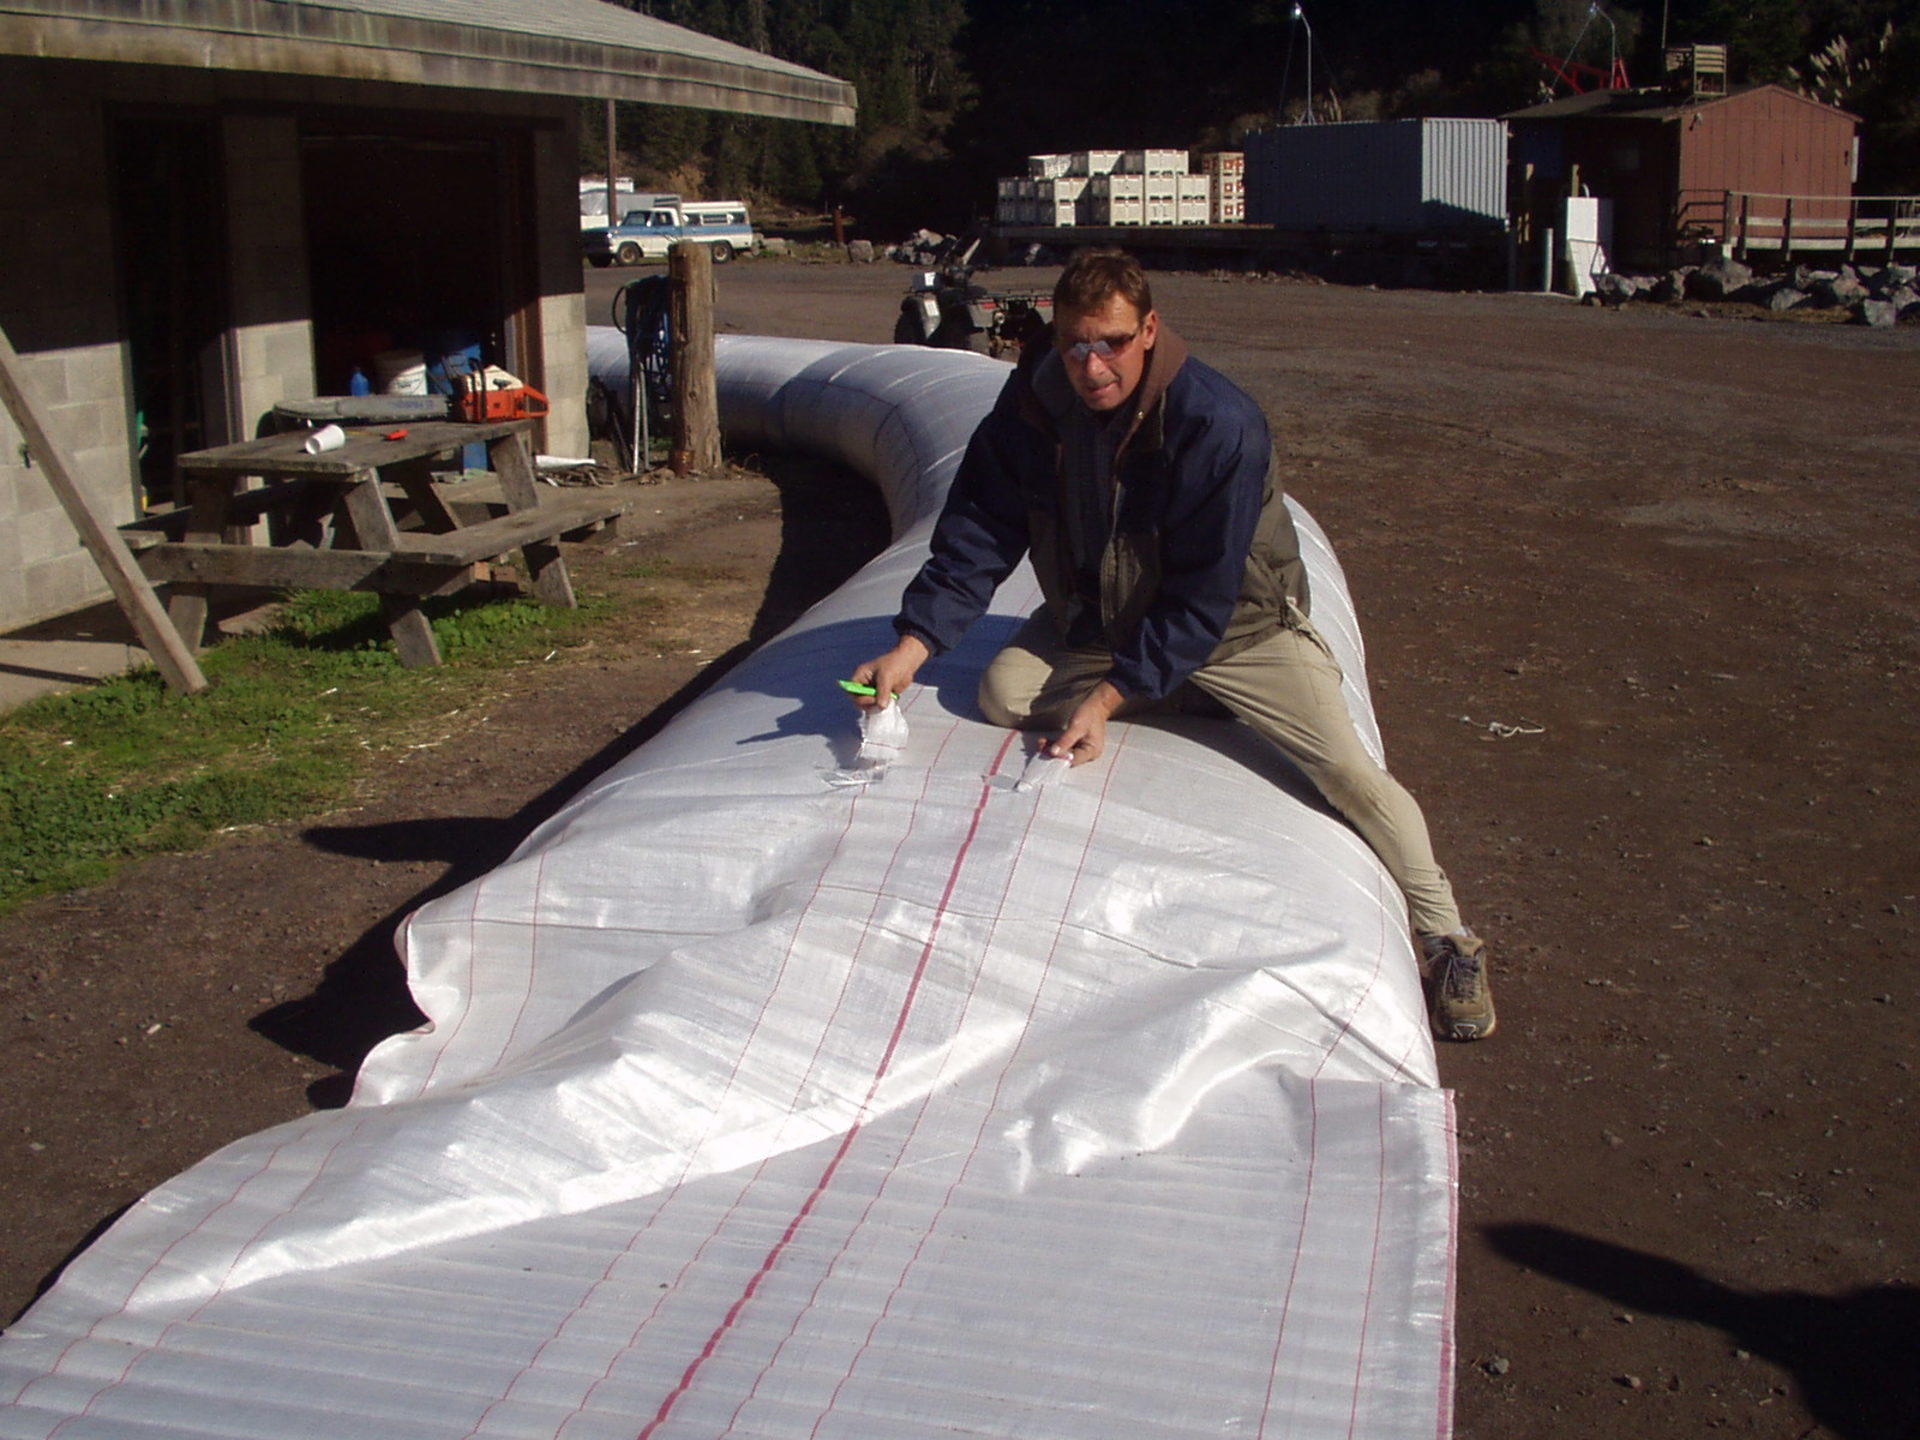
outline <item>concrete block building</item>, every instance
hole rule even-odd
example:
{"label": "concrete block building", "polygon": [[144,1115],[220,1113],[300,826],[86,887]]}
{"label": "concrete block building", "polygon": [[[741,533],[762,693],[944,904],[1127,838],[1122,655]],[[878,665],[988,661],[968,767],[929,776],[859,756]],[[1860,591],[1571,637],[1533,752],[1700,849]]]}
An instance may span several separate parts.
{"label": "concrete block building", "polygon": [[[56,434],[105,519],[122,523],[169,494],[175,455],[253,436],[280,401],[347,392],[353,370],[398,352],[445,353],[473,346],[550,397],[552,412],[536,444],[552,453],[585,454],[585,346],[577,195],[580,99],[603,96],[848,125],[856,99],[845,82],[594,0],[0,0],[0,317]],[[5,411],[0,409],[0,631],[102,600],[108,592]]]}

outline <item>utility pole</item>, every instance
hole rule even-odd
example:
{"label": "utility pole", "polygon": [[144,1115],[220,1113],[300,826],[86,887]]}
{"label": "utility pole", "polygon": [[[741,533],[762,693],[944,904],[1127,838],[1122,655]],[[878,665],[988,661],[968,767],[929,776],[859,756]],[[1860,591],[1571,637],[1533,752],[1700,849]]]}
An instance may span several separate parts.
{"label": "utility pole", "polygon": [[604,128],[605,132],[607,221],[609,228],[617,226],[621,218],[618,209],[619,202],[616,192],[616,101],[610,97],[605,100]]}
{"label": "utility pole", "polygon": [[1292,18],[1303,26],[1306,36],[1306,61],[1305,65],[1306,85],[1306,101],[1304,123],[1310,124],[1315,123],[1315,119],[1312,94],[1312,61],[1313,33],[1302,4],[1296,3],[1292,11]]}

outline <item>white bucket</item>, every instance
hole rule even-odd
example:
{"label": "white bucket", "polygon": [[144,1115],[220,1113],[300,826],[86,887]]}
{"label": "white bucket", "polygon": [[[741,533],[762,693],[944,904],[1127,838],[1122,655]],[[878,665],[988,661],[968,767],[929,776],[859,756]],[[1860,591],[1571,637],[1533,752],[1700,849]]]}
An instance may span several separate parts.
{"label": "white bucket", "polygon": [[379,393],[389,395],[412,395],[425,396],[428,392],[424,353],[418,350],[398,349],[380,353],[374,357],[373,364],[375,386]]}

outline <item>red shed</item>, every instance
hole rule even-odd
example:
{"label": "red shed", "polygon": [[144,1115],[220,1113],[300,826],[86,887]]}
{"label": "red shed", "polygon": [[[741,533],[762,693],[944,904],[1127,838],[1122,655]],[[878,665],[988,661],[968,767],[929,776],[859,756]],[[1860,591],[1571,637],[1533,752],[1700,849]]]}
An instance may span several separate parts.
{"label": "red shed", "polygon": [[1536,202],[1566,194],[1576,172],[1582,192],[1613,200],[1614,262],[1627,266],[1657,267],[1675,262],[1682,248],[1706,239],[1725,240],[1729,195],[1757,194],[1777,211],[1781,198],[1792,196],[1802,222],[1844,226],[1857,167],[1857,116],[1773,84],[1706,93],[1690,84],[1658,90],[1609,90],[1577,95],[1509,114],[1517,195]]}

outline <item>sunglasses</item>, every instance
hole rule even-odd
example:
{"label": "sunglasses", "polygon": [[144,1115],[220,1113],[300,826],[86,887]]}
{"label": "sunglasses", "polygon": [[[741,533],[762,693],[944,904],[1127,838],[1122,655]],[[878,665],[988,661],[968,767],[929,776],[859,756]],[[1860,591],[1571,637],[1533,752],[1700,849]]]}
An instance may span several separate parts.
{"label": "sunglasses", "polygon": [[1083,364],[1091,357],[1098,357],[1105,361],[1110,361],[1126,350],[1138,336],[1141,331],[1137,330],[1123,336],[1071,343],[1061,347],[1061,355],[1067,360]]}

